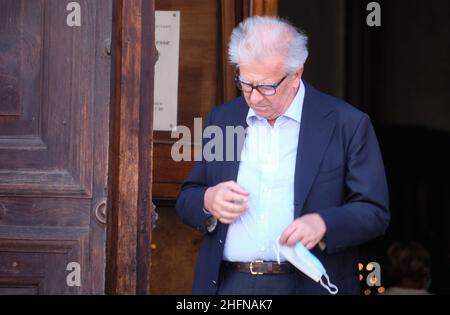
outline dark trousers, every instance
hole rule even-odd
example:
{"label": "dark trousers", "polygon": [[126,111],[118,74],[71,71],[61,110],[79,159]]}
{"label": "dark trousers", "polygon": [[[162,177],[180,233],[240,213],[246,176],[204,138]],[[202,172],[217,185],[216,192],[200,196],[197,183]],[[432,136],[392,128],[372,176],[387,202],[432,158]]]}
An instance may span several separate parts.
{"label": "dark trousers", "polygon": [[248,273],[234,271],[227,268],[222,268],[219,281],[218,295],[292,295],[296,294],[296,278],[295,273],[271,275],[255,275]]}

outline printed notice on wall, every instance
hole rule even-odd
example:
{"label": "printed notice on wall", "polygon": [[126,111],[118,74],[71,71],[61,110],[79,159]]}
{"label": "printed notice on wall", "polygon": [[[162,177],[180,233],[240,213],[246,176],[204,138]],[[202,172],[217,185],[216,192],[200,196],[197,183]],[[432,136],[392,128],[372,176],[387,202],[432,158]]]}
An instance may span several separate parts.
{"label": "printed notice on wall", "polygon": [[156,47],[159,53],[159,58],[155,66],[154,99],[154,130],[159,131],[170,131],[177,126],[178,81],[179,59],[180,23],[180,11],[155,11],[155,31]]}

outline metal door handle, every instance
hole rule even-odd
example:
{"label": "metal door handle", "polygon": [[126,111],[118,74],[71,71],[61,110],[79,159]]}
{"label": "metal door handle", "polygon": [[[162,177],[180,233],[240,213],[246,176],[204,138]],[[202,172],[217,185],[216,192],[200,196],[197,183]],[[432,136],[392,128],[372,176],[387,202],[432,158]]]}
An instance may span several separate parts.
{"label": "metal door handle", "polygon": [[106,211],[107,207],[106,206],[106,199],[102,199],[98,204],[95,209],[95,217],[98,222],[102,224],[106,224],[107,220]]}

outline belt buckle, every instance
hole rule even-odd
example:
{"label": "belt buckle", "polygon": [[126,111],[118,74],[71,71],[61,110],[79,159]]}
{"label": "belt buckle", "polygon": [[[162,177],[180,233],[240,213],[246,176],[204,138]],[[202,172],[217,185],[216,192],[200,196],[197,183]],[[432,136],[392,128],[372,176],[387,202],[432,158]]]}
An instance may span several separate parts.
{"label": "belt buckle", "polygon": [[252,261],[250,264],[250,271],[252,275],[262,275],[265,273],[261,272],[257,272],[253,271],[253,264],[254,262],[258,263],[262,263],[265,261],[263,260],[254,260],[256,261]]}

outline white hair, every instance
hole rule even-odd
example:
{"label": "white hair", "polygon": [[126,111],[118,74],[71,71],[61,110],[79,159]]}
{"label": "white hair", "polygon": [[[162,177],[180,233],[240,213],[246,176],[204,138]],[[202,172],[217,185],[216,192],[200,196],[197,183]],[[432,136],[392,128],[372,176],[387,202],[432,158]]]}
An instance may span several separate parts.
{"label": "white hair", "polygon": [[280,56],[284,58],[285,62],[285,70],[287,74],[291,74],[304,65],[308,56],[307,42],[308,40],[306,34],[296,28],[288,21],[277,17],[261,16],[254,16],[246,19],[239,24],[232,32],[230,40],[228,53],[230,63],[237,67],[243,63],[254,61],[260,61],[275,56]]}

